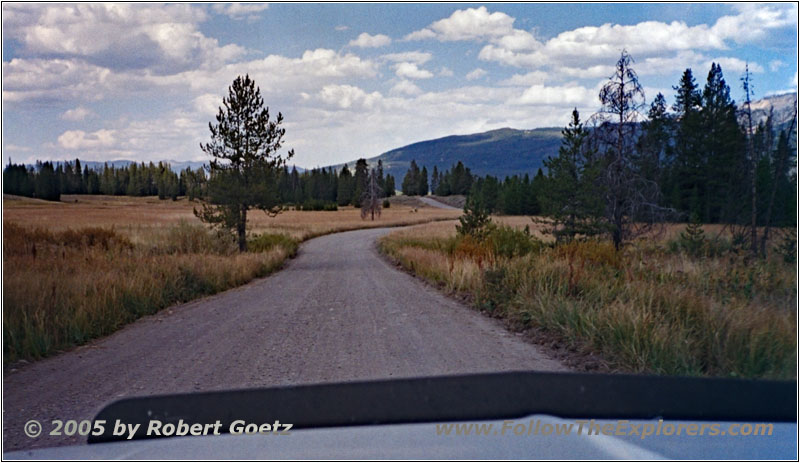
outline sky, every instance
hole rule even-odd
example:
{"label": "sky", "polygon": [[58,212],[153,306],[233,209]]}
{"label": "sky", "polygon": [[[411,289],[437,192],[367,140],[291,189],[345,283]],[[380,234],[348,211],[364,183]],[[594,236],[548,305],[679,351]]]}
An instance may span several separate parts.
{"label": "sky", "polygon": [[284,115],[285,147],[296,150],[291,163],[308,169],[373,156],[409,143],[456,134],[466,134],[506,127],[525,129],[565,126],[574,107],[586,118],[599,109],[598,93],[624,48],[631,54],[649,104],[659,91],[673,104],[674,89],[684,69],[691,68],[701,87],[712,62],[719,62],[736,102],[744,99],[740,80],[748,63],[756,97],[797,90],[797,4],[624,3],[614,4],[258,4],[194,4],[116,3],[106,4],[2,3],[2,155],[4,163],[63,159],[159,161],[207,161],[198,144],[209,141],[209,126],[236,76],[249,74],[257,84],[272,115]]}

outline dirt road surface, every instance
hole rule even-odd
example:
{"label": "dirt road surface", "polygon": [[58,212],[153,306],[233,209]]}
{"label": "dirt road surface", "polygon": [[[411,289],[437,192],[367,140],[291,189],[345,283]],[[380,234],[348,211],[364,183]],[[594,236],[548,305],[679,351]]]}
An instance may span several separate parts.
{"label": "dirt road surface", "polygon": [[422,196],[417,197],[423,202],[430,206],[443,209],[452,210],[462,210],[452,206],[441,202],[429,197]]}
{"label": "dirt road surface", "polygon": [[565,366],[543,354],[537,347],[504,330],[500,324],[447,297],[413,277],[394,268],[378,254],[375,240],[389,229],[373,229],[328,235],[304,243],[298,256],[281,271],[233,290],[174,307],[140,320],[107,337],[59,355],[16,368],[5,367],[3,386],[3,451],[86,442],[84,438],[27,437],[22,430],[27,420],[38,419],[49,432],[51,419],[91,419],[108,402],[127,396],[372,379],[515,370],[565,370]]}

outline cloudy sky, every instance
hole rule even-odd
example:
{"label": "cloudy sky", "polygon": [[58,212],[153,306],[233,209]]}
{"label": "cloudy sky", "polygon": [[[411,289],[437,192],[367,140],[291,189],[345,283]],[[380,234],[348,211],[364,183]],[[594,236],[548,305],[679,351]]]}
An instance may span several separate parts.
{"label": "cloudy sky", "polygon": [[208,139],[208,125],[234,77],[248,73],[254,78],[272,112],[284,113],[287,146],[296,149],[295,164],[307,168],[374,156],[412,142],[454,134],[474,133],[502,127],[529,128],[564,125],[573,106],[587,116],[598,109],[597,93],[623,47],[632,54],[649,102],[660,90],[673,102],[673,89],[683,69],[691,67],[701,85],[712,61],[720,63],[735,100],[743,99],[739,80],[748,62],[753,75],[756,97],[797,89],[797,7],[793,4],[420,4],[110,4],[2,4],[3,161],[30,162],[36,159],[139,160],[204,160],[198,144]]}

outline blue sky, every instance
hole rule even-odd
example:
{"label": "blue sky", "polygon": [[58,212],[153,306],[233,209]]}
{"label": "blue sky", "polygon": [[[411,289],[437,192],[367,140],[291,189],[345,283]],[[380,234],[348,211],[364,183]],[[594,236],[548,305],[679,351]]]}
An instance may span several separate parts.
{"label": "blue sky", "polygon": [[137,160],[205,160],[198,144],[208,140],[208,125],[234,77],[248,72],[260,87],[271,112],[284,114],[287,146],[296,149],[295,163],[306,168],[370,157],[417,140],[509,127],[521,129],[565,125],[574,106],[586,117],[598,109],[597,93],[623,47],[631,53],[649,102],[660,91],[672,102],[673,88],[684,68],[691,67],[701,86],[712,61],[720,63],[735,100],[743,99],[739,80],[748,62],[753,75],[756,98],[797,89],[797,8],[795,4],[493,4],[33,4],[3,3],[3,159],[29,163],[36,159]]}

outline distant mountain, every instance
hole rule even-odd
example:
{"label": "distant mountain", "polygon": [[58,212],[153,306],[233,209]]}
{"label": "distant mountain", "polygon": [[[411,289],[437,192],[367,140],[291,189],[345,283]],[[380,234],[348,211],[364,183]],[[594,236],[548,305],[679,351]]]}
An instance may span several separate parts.
{"label": "distant mountain", "polygon": [[[529,130],[519,130],[509,128],[468,135],[456,135],[414,143],[403,147],[392,150],[367,160],[370,166],[376,165],[378,160],[383,160],[384,170],[394,176],[399,187],[412,159],[421,167],[428,167],[429,175],[435,165],[440,170],[448,169],[460,160],[474,173],[482,176],[489,174],[503,178],[510,175],[527,173],[533,176],[548,156],[556,156],[561,142],[561,128],[541,128]],[[755,123],[766,119],[770,107],[773,108],[774,127],[779,130],[784,128],[790,123],[794,110],[796,94],[789,93],[766,97],[751,103]],[[356,161],[351,161],[347,164],[352,170]],[[342,163],[335,168],[341,169]]]}
{"label": "distant mountain", "polygon": [[797,93],[787,93],[783,94],[769,96],[751,103],[754,125],[766,120],[769,114],[770,108],[772,108],[774,125],[779,130],[785,128],[791,121],[794,114],[797,98]]}
{"label": "distant mountain", "polygon": [[[520,130],[504,128],[481,133],[468,135],[455,135],[416,143],[392,150],[367,160],[370,166],[376,165],[379,159],[383,161],[384,171],[394,176],[398,187],[410,164],[411,160],[415,160],[420,167],[426,166],[430,174],[435,165],[442,172],[461,160],[474,174],[483,175],[489,174],[501,177],[527,172],[533,175],[542,165],[542,161],[548,156],[556,154],[561,141],[561,128],[542,128],[530,130]],[[352,169],[356,162],[349,162],[348,166]],[[335,167],[340,170],[341,165]]]}

